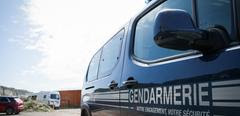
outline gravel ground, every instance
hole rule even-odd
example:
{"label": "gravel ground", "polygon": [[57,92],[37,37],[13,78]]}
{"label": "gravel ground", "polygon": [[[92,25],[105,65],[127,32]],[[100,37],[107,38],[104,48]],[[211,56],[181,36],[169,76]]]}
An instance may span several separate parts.
{"label": "gravel ground", "polygon": [[[58,109],[60,110],[56,110],[52,112],[20,112],[20,114],[18,115],[11,115],[14,116],[80,116],[80,109]],[[5,114],[0,114],[0,116],[5,116]]]}

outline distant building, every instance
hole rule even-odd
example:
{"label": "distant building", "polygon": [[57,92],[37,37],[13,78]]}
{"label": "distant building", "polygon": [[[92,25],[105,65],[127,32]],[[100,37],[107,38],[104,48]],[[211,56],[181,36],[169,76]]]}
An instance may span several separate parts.
{"label": "distant building", "polygon": [[81,94],[81,90],[63,90],[59,91],[61,97],[60,100],[61,98],[61,103],[60,107],[63,108],[79,108],[80,106]]}

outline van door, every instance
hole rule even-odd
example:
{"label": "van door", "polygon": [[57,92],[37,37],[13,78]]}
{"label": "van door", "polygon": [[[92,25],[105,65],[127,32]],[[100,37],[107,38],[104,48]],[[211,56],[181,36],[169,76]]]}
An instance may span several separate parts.
{"label": "van door", "polygon": [[[124,29],[120,31],[110,39],[94,57],[90,64],[89,69],[89,71],[93,69],[98,70],[97,77],[98,78],[91,79],[92,75],[92,74],[88,72],[87,79],[88,82],[83,86],[87,87],[85,89],[84,95],[90,94],[90,96],[91,102],[88,102],[90,110],[92,114],[92,116],[118,116],[120,115],[119,94],[119,87],[122,69],[123,63],[123,55],[121,55],[123,47],[122,46],[124,34]],[[98,66],[92,67],[91,64],[95,59],[99,59],[99,61]],[[83,100],[85,99],[84,97]]]}
{"label": "van door", "polygon": [[[197,0],[193,3],[189,0],[183,0],[179,1],[173,0],[168,0],[164,2],[159,1],[155,3],[136,18],[131,29],[131,33],[127,42],[126,52],[122,78],[120,100],[122,116],[204,116],[238,116],[240,112],[240,61],[239,63],[240,55],[239,37],[238,39],[234,34],[235,25],[232,21],[232,0],[226,0],[222,1],[218,0]],[[156,14],[163,9],[181,9],[191,14],[197,26],[198,24],[200,29],[206,29],[214,25],[221,25],[226,29],[232,40],[232,45],[222,51],[223,52],[206,56],[196,51],[191,50],[187,51],[179,51],[158,47],[154,41],[153,36],[153,27]],[[192,13],[192,11],[198,11],[198,13]]]}

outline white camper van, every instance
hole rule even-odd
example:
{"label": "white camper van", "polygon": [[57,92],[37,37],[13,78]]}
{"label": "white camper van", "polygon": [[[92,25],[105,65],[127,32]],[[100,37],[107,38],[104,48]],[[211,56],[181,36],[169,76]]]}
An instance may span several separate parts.
{"label": "white camper van", "polygon": [[50,105],[48,106],[53,106],[55,108],[59,108],[60,106],[60,93],[55,91],[51,92],[45,91],[41,91],[41,92],[33,94],[31,97],[31,98],[41,102]]}

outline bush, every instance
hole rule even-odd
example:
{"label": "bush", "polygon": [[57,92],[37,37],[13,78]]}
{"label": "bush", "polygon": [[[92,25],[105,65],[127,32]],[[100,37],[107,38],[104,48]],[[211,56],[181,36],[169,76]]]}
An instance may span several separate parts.
{"label": "bush", "polygon": [[29,100],[25,102],[24,103],[24,111],[29,112],[49,112],[54,110],[49,106],[43,103],[38,102],[38,101],[33,100]]}

